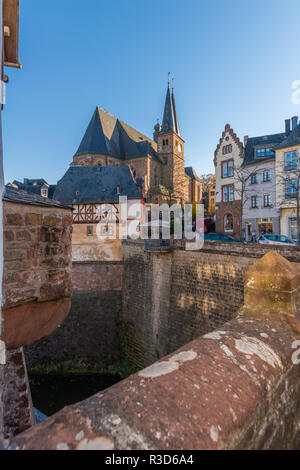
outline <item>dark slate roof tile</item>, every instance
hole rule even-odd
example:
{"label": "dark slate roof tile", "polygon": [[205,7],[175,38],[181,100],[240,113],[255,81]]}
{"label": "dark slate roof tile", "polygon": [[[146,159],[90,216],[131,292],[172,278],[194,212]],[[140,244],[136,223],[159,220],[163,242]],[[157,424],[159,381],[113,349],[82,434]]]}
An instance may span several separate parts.
{"label": "dark slate roof tile", "polygon": [[268,135],[256,137],[248,138],[246,146],[244,150],[244,160],[242,166],[246,166],[254,164],[259,164],[263,162],[270,161],[275,159],[275,152],[274,156],[270,156],[259,158],[260,159],[255,158],[255,151],[256,147],[277,148],[277,145],[281,143],[285,139],[286,135],[285,133],[277,133],[279,134]]}
{"label": "dark slate roof tile", "polygon": [[4,201],[27,204],[41,206],[56,207],[68,209],[73,209],[59,201],[43,197],[32,192],[28,192],[20,189],[16,189],[10,186],[6,186],[3,198]]}
{"label": "dark slate roof tile", "polygon": [[285,136],[285,139],[280,142],[275,148],[278,149],[284,148],[300,144],[300,125],[297,125],[294,130],[292,130],[290,134],[287,136]]}
{"label": "dark slate roof tile", "polygon": [[152,140],[98,106],[95,111],[75,156],[90,154],[105,155],[114,157],[123,160],[131,159],[149,155],[160,161],[157,151],[157,144]]}
{"label": "dark slate roof tile", "polygon": [[[119,196],[127,196],[128,199],[141,199],[142,195],[138,186],[135,182],[128,166],[121,167],[117,166],[85,166],[71,166],[61,180],[57,184],[54,194],[54,198],[66,204],[88,204],[111,203],[115,203],[119,202]],[[120,189],[120,193],[117,192],[118,185]]]}
{"label": "dark slate roof tile", "polygon": [[185,171],[186,175],[190,177],[192,179],[196,179],[194,180],[200,181],[200,180],[195,171],[193,168],[194,167],[185,167]]}

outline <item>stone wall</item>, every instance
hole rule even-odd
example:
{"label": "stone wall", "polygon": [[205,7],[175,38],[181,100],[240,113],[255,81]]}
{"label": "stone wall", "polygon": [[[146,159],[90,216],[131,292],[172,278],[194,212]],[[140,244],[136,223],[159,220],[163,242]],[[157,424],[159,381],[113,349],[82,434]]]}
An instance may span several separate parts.
{"label": "stone wall", "polygon": [[2,338],[8,349],[16,349],[24,345],[31,344],[35,341],[52,333],[60,322],[64,320],[69,310],[72,286],[71,279],[71,249],[72,213],[70,209],[57,206],[28,204],[4,201],[4,259],[2,308],[3,320]]}
{"label": "stone wall", "polygon": [[300,269],[274,252],[270,252],[245,273],[245,303],[232,320],[219,329],[198,338],[136,374],[80,403],[67,407],[34,428],[19,435],[9,443],[9,449],[36,450],[169,450],[286,449],[299,449],[300,441],[300,321],[298,308],[300,299]]}
{"label": "stone wall", "polygon": [[23,351],[22,348],[17,350],[7,352],[7,361],[4,372],[5,376],[5,381],[3,391],[3,407],[4,411],[3,416],[3,428],[4,438],[7,439],[33,426],[35,422],[31,397]]}
{"label": "stone wall", "polygon": [[73,290],[70,313],[65,321],[53,335],[26,349],[26,360],[30,370],[34,369],[40,371],[52,369],[65,371],[72,370],[101,370],[105,371],[116,368],[120,358],[119,345],[120,321],[121,313],[122,266],[122,262],[74,262],[72,270]]}
{"label": "stone wall", "polygon": [[1,448],[1,441],[3,440],[4,436],[4,422],[3,418],[4,410],[3,400],[4,386],[5,381],[4,380],[4,373],[5,367],[4,365],[0,365],[0,450]]}
{"label": "stone wall", "polygon": [[291,247],[270,247],[247,244],[217,243],[206,243],[202,251],[184,251],[185,242],[177,241],[172,251],[163,253],[144,249],[142,242],[124,242],[123,247],[124,264],[123,287],[123,311],[122,315],[125,340],[123,354],[127,362],[138,369],[146,366],[197,337],[219,327],[232,318],[232,314],[243,305],[244,295],[244,272],[266,253],[274,248],[290,261],[300,263],[300,249]]}

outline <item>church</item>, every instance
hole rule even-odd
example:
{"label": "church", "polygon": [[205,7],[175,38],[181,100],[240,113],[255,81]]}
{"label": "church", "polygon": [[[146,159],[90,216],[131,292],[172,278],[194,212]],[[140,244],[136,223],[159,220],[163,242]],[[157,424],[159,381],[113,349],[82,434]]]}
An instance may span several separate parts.
{"label": "church", "polygon": [[202,185],[196,173],[192,167],[185,167],[184,152],[184,141],[180,133],[179,125],[175,103],[174,86],[170,90],[170,80],[169,78],[162,123],[157,123],[154,128],[153,139],[149,138],[100,107],[96,108],[86,131],[77,151],[74,156],[71,166],[85,165],[90,166],[128,166],[134,180],[141,189],[143,196],[148,203],[166,200],[170,202],[176,201],[182,205],[186,203],[201,202],[202,196]]}

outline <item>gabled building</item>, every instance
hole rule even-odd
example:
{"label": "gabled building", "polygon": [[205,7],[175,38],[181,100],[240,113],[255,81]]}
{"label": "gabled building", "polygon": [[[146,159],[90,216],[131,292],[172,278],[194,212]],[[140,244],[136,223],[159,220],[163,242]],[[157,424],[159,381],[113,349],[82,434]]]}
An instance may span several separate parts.
{"label": "gabled building", "polygon": [[203,190],[201,181],[200,179],[193,168],[194,167],[185,167],[185,172],[188,178],[187,177],[186,189],[187,193],[186,194],[186,200],[192,202],[196,201],[197,202],[201,202],[203,197],[202,190]]}
{"label": "gabled building", "polygon": [[[57,184],[54,194],[54,199],[73,208],[73,227],[72,248],[74,261],[99,261],[103,260],[120,261],[121,257],[120,218],[120,211],[119,196],[126,196],[128,200],[128,206],[127,219],[139,222],[143,221],[144,199],[140,188],[133,177],[129,167],[111,166],[83,166],[71,166],[63,177]],[[138,222],[135,227],[138,231]],[[136,235],[140,234],[137,230]]]}
{"label": "gabled building", "polygon": [[280,233],[289,237],[297,242],[297,202],[299,205],[299,188],[300,166],[299,162],[300,150],[300,124],[297,115],[291,119],[286,120],[286,127],[285,138],[274,148],[276,157],[276,200],[277,206],[280,210]]}
{"label": "gabled building", "polygon": [[8,184],[16,189],[18,189],[39,195],[45,198],[49,198],[52,199],[56,186],[57,185],[51,185],[47,183],[44,179],[32,179],[24,178],[24,182],[22,183],[16,180],[12,181],[14,182]]}
{"label": "gabled building", "polygon": [[91,166],[126,166],[130,168],[134,179],[139,178],[142,183],[142,193],[150,203],[153,195],[153,188],[166,183],[173,188],[179,202],[192,202],[191,198],[200,196],[194,170],[186,172],[184,164],[184,141],[181,137],[175,102],[174,89],[171,91],[169,82],[166,97],[162,124],[157,123],[154,128],[154,139],[149,138],[100,107],[96,108],[91,120],[72,162],[72,166],[82,165]]}
{"label": "gabled building", "polygon": [[244,157],[242,165],[242,180],[244,185],[243,198],[243,229],[246,241],[251,241],[253,234],[257,238],[265,233],[280,234],[280,211],[276,204],[276,187],[275,164],[275,149],[286,137],[286,133],[279,133],[270,135],[249,138],[247,135],[244,139]]}
{"label": "gabled building", "polygon": [[236,173],[240,171],[243,160],[243,145],[228,123],[225,127],[214,154],[214,159],[216,182],[215,207],[216,221],[216,232],[230,235],[236,238],[240,238],[242,218],[241,185]]}

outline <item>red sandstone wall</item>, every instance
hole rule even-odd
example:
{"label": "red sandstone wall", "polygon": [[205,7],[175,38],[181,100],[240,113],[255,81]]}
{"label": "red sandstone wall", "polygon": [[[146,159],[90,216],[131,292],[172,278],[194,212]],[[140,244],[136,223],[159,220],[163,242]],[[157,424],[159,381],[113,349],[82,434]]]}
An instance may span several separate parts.
{"label": "red sandstone wall", "polygon": [[32,403],[25,362],[22,348],[17,350],[7,352],[7,361],[4,372],[5,384],[4,382],[3,397],[4,412],[3,419],[3,426],[4,438],[7,439],[33,426],[34,422],[34,416]]}
{"label": "red sandstone wall", "polygon": [[33,300],[45,301],[70,296],[71,290],[71,243],[72,218],[71,211],[55,207],[41,207],[4,201],[4,273],[3,282],[3,306],[7,308]]}
{"label": "red sandstone wall", "polygon": [[2,314],[4,319],[1,339],[5,342],[8,349],[15,349],[30,344],[53,333],[64,320],[69,311],[72,288],[71,275],[71,252],[72,214],[71,210],[55,206],[42,206],[4,201],[4,257]]}
{"label": "red sandstone wall", "polygon": [[300,263],[300,249],[291,247],[269,247],[256,245],[213,243],[205,244],[204,249],[199,251],[184,251],[185,241],[176,241],[174,250],[169,253],[161,253],[145,251],[143,242],[124,242],[123,247],[124,262],[123,285],[123,299],[122,316],[126,341],[123,353],[128,363],[137,368],[144,367],[201,335],[213,330],[231,319],[233,314],[244,304],[244,272],[262,256],[273,248],[290,261]]}
{"label": "red sandstone wall", "polygon": [[72,268],[72,272],[73,288],[74,292],[87,291],[94,291],[92,290],[103,291],[113,290],[120,291],[122,288],[122,278],[123,262],[74,262]]}

